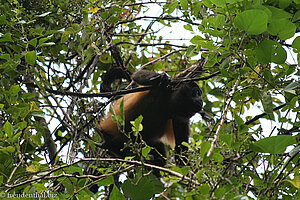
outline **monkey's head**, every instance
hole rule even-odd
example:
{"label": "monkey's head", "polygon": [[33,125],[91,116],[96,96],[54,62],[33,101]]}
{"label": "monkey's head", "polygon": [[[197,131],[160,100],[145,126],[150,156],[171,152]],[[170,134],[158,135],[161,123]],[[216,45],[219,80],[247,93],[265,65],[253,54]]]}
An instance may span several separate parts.
{"label": "monkey's head", "polygon": [[198,85],[194,82],[182,82],[174,86],[170,101],[171,108],[170,109],[177,115],[183,117],[191,117],[198,112],[202,110],[203,103],[202,98],[202,92]]}

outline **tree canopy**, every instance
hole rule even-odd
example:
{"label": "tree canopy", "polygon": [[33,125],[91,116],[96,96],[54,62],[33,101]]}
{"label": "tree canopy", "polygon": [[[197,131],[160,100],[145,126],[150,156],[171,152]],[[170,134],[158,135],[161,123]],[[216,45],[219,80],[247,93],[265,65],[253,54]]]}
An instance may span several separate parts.
{"label": "tree canopy", "polygon": [[[300,0],[150,0],[146,1],[90,0],[43,0],[39,1],[17,0],[1,0],[0,9],[0,197],[7,198],[82,199],[218,199],[299,199],[300,177],[299,157],[300,105],[300,67]],[[95,132],[95,126],[109,110],[109,104],[120,95],[150,88],[132,88],[131,74],[142,69],[166,73],[172,77],[185,72],[192,72],[193,76],[187,76],[184,81],[196,81],[203,91],[204,111],[213,118],[213,122],[197,115],[191,119],[191,135],[188,145],[188,164],[183,167],[175,166],[174,153],[170,148],[168,163],[164,168],[148,164],[150,147],[143,143],[128,144],[137,154],[131,157],[121,158],[114,157],[101,147],[102,138]],[[142,129],[143,121],[139,118],[133,122],[133,130],[138,134]],[[114,120],[122,123],[122,116],[113,116]],[[159,171],[161,178],[154,176],[152,171]]]}

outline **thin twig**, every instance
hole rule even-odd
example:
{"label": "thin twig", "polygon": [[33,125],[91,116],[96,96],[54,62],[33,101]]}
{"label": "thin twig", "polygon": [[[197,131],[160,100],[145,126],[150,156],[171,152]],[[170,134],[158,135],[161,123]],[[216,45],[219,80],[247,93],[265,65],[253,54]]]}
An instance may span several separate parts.
{"label": "thin twig", "polygon": [[[249,125],[259,119],[267,115],[268,114],[264,112],[264,113],[257,115],[251,119],[245,122],[245,125]],[[281,105],[276,107],[276,108],[273,109],[273,112],[278,110],[286,106],[288,104],[285,103]]]}
{"label": "thin twig", "polygon": [[[74,199],[72,198],[81,191],[89,187],[94,184],[96,184],[105,178],[111,176],[113,176],[120,173],[128,171],[134,168],[134,165],[131,165],[127,167],[126,168],[111,172],[111,173],[99,175],[100,176],[96,176],[92,179],[96,179],[97,180],[93,181],[86,185],[80,188],[73,193],[68,199]],[[80,180],[81,176],[83,178],[91,178],[89,177],[93,175],[87,175],[79,176],[77,174],[75,178],[79,178]],[[90,176],[88,177],[83,177],[85,176]],[[73,173],[71,176],[68,177],[72,177]]]}
{"label": "thin twig", "polygon": [[208,157],[211,155],[214,148],[215,142],[217,141],[218,137],[218,136],[225,121],[230,104],[233,98],[233,96],[238,85],[239,81],[239,79],[237,79],[232,89],[229,94],[229,96],[227,100],[227,104],[226,102],[225,105],[224,111],[221,117],[220,123],[217,128],[216,132],[214,136],[214,138],[211,143],[211,146],[207,154],[207,158]]}
{"label": "thin twig", "polygon": [[116,25],[128,23],[135,21],[140,20],[150,19],[158,21],[163,20],[176,20],[180,21],[185,22],[192,25],[201,25],[201,24],[190,21],[187,20],[180,17],[166,16],[161,17],[151,16],[140,16],[142,17],[137,17],[135,18],[122,21],[121,21],[117,23],[116,24]]}
{"label": "thin twig", "polygon": [[24,161],[23,158],[23,156],[22,156],[20,161],[19,162],[15,167],[11,173],[7,181],[8,184],[11,180],[13,176],[16,171]]}
{"label": "thin twig", "polygon": [[152,62],[149,62],[141,66],[141,68],[139,70],[143,69],[147,66],[159,61],[171,55],[180,51],[184,51],[186,49],[177,49],[179,50],[174,50],[167,54],[166,54],[163,56],[151,61]]}
{"label": "thin twig", "polygon": [[66,112],[63,108],[59,101],[57,99],[53,94],[50,94],[50,95],[52,98],[56,103],[61,110],[64,115],[68,121],[71,125],[70,127],[73,132],[75,130],[73,129],[77,126],[76,125],[73,121],[68,113],[66,113]]}
{"label": "thin twig", "polygon": [[181,45],[172,44],[168,43],[135,43],[124,41],[116,43],[116,45],[128,44],[131,45],[144,47],[153,46],[170,46],[182,48],[187,48],[187,46]]}

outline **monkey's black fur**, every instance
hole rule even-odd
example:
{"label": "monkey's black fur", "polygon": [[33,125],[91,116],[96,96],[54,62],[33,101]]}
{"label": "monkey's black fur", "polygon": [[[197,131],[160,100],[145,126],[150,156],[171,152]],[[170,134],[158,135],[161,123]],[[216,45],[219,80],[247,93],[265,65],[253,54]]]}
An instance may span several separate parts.
{"label": "monkey's black fur", "polygon": [[[128,94],[124,96],[125,128],[126,133],[132,131],[130,122],[136,119],[139,115],[143,115],[143,129],[141,132],[142,139],[150,146],[156,149],[159,153],[155,151],[151,151],[153,158],[152,163],[161,166],[166,164],[166,156],[165,143],[176,149],[176,155],[181,155],[187,149],[181,142],[188,142],[189,134],[189,119],[196,113],[201,111],[203,103],[202,100],[202,93],[198,85],[193,82],[181,82],[178,80],[174,81],[165,74],[161,74],[145,70],[141,70],[132,75],[133,82],[144,86],[151,85],[154,87],[147,91]],[[126,156],[127,152],[123,150],[124,144],[128,139],[124,134],[120,132],[117,126],[111,119],[111,114],[108,114],[104,120],[99,123],[98,127],[104,140],[104,146],[119,156]],[[114,109],[118,116],[120,113],[119,106],[122,98],[115,102]],[[176,162],[179,164],[184,164],[183,160],[176,156]]]}

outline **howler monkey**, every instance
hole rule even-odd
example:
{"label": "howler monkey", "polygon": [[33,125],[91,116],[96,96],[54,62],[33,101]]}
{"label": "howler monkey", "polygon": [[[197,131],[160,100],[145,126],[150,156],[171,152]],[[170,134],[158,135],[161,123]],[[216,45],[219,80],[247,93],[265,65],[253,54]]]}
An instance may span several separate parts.
{"label": "howler monkey", "polygon": [[[189,134],[189,119],[196,113],[201,111],[202,107],[202,93],[198,85],[193,82],[182,82],[170,78],[165,74],[161,74],[144,70],[133,73],[132,78],[134,82],[141,86],[153,86],[150,90],[133,93],[128,94],[116,101],[113,106],[116,115],[120,115],[120,103],[124,97],[125,129],[126,134],[132,130],[130,122],[136,119],[140,115],[144,116],[142,121],[143,129],[141,132],[142,139],[150,146],[158,150],[150,152],[153,156],[153,164],[162,166],[166,164],[164,157],[166,157],[165,143],[176,151],[176,155],[180,155],[182,152],[187,150],[187,147],[183,146],[181,142],[188,142]],[[125,143],[128,139],[124,134],[120,132],[116,123],[112,121],[110,113],[97,125],[103,138],[104,142],[103,146],[119,156],[126,156],[126,150],[123,149]],[[182,160],[180,161],[178,156],[175,157],[177,163],[184,164]]]}

